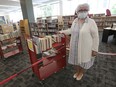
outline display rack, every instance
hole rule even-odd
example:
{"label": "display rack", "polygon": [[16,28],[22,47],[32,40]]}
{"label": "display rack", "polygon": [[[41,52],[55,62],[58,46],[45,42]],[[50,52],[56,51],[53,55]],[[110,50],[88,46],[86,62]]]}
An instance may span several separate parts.
{"label": "display rack", "polygon": [[0,27],[0,34],[6,34],[14,31],[13,25],[11,24],[1,24]]}
{"label": "display rack", "polygon": [[[21,37],[20,36],[14,37],[11,38],[8,34],[4,34],[6,35],[1,35],[0,38],[0,57],[4,59],[19,53],[23,52],[22,44],[21,39]],[[15,35],[18,34],[17,32]],[[15,32],[16,32],[16,31],[15,30]]]}
{"label": "display rack", "polygon": [[[33,39],[27,39],[28,48],[31,64],[32,64],[38,61],[39,60],[43,60],[42,62],[37,65],[36,65],[33,67],[32,68],[33,71],[36,76],[41,80],[43,80],[51,75],[56,72],[60,70],[66,66],[66,38],[64,34],[59,34],[61,35],[61,39],[60,43],[58,40],[57,42],[58,38],[57,38],[55,42],[52,43],[52,48],[53,48],[56,49],[57,53],[53,56],[48,56],[44,57],[42,56],[44,52],[45,52],[50,49],[51,49],[51,48],[47,49],[43,51],[42,50],[42,54],[41,56],[37,54],[37,45],[34,41],[33,43]],[[48,45],[46,41],[45,43],[47,44],[44,46]]]}

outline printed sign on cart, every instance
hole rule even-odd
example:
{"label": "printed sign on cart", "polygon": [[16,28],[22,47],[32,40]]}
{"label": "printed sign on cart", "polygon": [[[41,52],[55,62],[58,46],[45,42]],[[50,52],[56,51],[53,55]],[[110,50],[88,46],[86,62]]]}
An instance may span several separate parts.
{"label": "printed sign on cart", "polygon": [[27,40],[28,46],[29,49],[34,52],[33,44],[31,40]]}

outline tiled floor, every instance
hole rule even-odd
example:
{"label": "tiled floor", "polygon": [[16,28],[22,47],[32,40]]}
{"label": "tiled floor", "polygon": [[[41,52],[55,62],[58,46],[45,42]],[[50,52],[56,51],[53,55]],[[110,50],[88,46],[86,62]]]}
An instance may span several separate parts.
{"label": "tiled floor", "polygon": [[[76,81],[76,80],[72,78],[74,71],[73,66],[69,65],[67,65],[67,67],[63,69],[59,72],[54,74],[48,78],[43,81],[41,81],[35,76],[33,77],[32,75],[33,73],[31,69],[30,69],[12,80],[9,82],[0,87],[116,87],[116,56],[110,56],[98,55],[93,66],[88,70],[86,71],[84,76],[82,80],[80,81]],[[1,60],[0,61],[0,81],[1,81],[6,78],[19,71],[29,66],[30,64],[29,55],[28,57],[28,53],[25,49],[24,54],[19,54],[10,58],[6,59],[5,61]],[[115,46],[111,39],[113,38],[111,37],[110,36],[109,40],[108,44],[103,43],[101,42],[102,32],[100,32],[100,45],[99,50],[103,52],[116,52],[116,44]]]}

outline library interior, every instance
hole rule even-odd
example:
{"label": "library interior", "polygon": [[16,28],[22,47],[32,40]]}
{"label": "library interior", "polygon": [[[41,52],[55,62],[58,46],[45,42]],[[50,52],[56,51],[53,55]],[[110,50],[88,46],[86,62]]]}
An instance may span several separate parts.
{"label": "library interior", "polygon": [[116,27],[116,0],[0,0],[0,87],[116,87]]}

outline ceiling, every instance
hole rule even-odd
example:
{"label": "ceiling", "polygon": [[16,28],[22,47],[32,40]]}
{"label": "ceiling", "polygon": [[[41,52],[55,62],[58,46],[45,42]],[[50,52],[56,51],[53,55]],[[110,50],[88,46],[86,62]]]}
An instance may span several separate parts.
{"label": "ceiling", "polygon": [[[7,13],[11,12],[15,11],[20,10],[20,0],[0,0],[0,15],[3,14],[9,14]],[[56,1],[54,0],[32,0],[33,2],[33,4],[38,4],[45,3],[53,1]]]}

